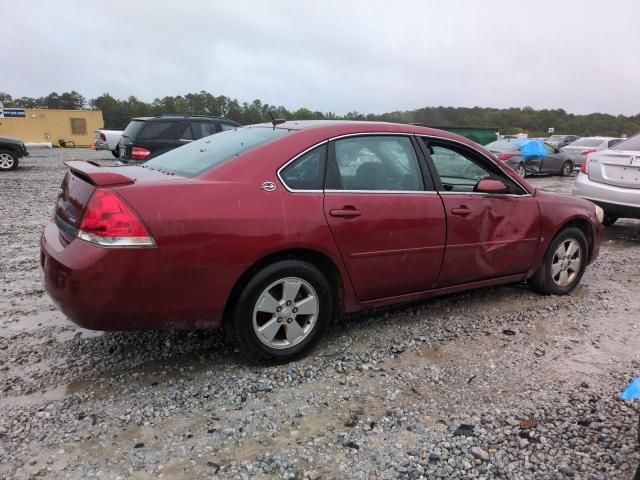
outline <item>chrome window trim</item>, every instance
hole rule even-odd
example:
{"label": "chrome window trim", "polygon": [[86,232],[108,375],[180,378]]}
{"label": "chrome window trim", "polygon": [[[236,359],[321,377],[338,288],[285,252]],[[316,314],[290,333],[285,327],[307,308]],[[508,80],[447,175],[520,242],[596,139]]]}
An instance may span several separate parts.
{"label": "chrome window trim", "polygon": [[441,195],[483,195],[488,196],[511,197],[520,198],[527,197],[533,196],[527,192],[523,194],[516,194],[498,193],[476,192],[457,192],[443,191],[438,193]]}
{"label": "chrome window trim", "polygon": [[328,144],[329,140],[324,140],[308,148],[295,156],[288,161],[283,165],[276,171],[276,175],[281,183],[287,191],[294,193],[317,193],[322,192],[325,190],[309,189],[293,189],[289,187],[283,179],[281,175],[282,170],[286,168],[290,164],[298,159],[303,156],[310,151],[325,144]]}
{"label": "chrome window trim", "polygon": [[376,190],[346,190],[332,189],[328,189],[323,191],[326,193],[344,193],[367,194],[422,194],[436,195],[439,193],[437,191],[415,190]]}
{"label": "chrome window trim", "polygon": [[532,196],[517,178],[508,177],[521,188],[523,192],[522,194],[492,194],[480,192],[450,192],[444,191],[440,192],[436,190],[430,191],[425,190],[407,191],[379,190],[342,190],[292,189],[286,184],[281,175],[282,170],[288,166],[288,165],[315,148],[339,139],[351,137],[375,135],[380,136],[393,136],[420,137],[431,139],[442,140],[446,142],[451,142],[471,149],[493,164],[497,166],[496,162],[476,148],[463,142],[453,139],[441,136],[407,132],[389,132],[382,131],[378,132],[363,132],[338,135],[319,142],[306,149],[292,158],[280,167],[276,172],[278,179],[287,191],[294,193],[369,193],[423,193],[447,195],[463,194],[488,195],[495,195],[517,197],[523,197]]}

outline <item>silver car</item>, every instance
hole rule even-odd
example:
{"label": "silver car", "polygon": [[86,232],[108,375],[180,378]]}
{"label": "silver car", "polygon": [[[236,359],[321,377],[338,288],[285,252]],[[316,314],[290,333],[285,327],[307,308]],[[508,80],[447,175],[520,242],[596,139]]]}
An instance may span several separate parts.
{"label": "silver car", "polygon": [[577,178],[574,194],[579,197],[589,200],[603,208],[606,213],[602,224],[611,225],[619,218],[640,218],[640,135],[635,136],[615,145],[612,149],[591,153],[583,164]]}
{"label": "silver car", "polygon": [[560,149],[563,152],[570,156],[574,164],[574,166],[579,168],[588,154],[610,148],[624,140],[623,138],[607,137],[597,137],[583,137]]}

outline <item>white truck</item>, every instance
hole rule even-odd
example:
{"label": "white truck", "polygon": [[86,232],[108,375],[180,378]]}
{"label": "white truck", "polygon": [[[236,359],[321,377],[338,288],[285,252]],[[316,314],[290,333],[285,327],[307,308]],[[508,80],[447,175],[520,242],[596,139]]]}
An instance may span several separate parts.
{"label": "white truck", "polygon": [[116,130],[96,129],[95,132],[95,150],[107,150],[111,151],[114,157],[118,158],[120,154],[119,149],[119,144],[123,131]]}

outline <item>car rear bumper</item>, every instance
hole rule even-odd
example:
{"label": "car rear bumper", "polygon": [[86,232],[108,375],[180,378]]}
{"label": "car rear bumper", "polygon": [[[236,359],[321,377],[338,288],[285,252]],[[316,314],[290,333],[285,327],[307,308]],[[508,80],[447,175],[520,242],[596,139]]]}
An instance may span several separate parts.
{"label": "car rear bumper", "polygon": [[575,188],[573,193],[578,197],[586,199],[598,205],[608,213],[623,218],[640,218],[640,189],[618,187],[597,182],[591,181],[586,174],[579,173],[576,181]]}
{"label": "car rear bumper", "polygon": [[41,254],[40,258],[43,283],[49,295],[59,307],[73,322],[82,327],[97,330],[185,329],[190,328],[202,329],[215,328],[220,326],[225,303],[232,286],[227,283],[233,280],[233,274],[221,266],[215,273],[208,269],[176,269],[167,267],[158,248],[103,248],[77,239],[68,244],[60,237],[58,227],[53,223],[48,223],[41,239]]}
{"label": "car rear bumper", "polygon": [[96,141],[95,144],[95,149],[98,150],[110,150],[108,143],[103,141]]}

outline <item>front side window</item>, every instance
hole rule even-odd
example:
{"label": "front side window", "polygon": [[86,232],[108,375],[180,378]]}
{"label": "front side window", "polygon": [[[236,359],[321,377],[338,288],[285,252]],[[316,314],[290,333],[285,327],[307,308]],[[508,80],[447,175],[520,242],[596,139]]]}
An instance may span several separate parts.
{"label": "front side window", "polygon": [[546,143],[544,143],[543,146],[547,153],[555,153],[555,148],[552,146]]}
{"label": "front side window", "polygon": [[336,140],[334,144],[334,153],[332,161],[332,174],[327,177],[327,189],[365,191],[424,191],[423,179],[416,154],[410,138],[402,136],[371,136],[352,137]]}
{"label": "front side window", "polygon": [[466,148],[437,142],[432,142],[426,138],[422,139],[430,156],[440,181],[441,187],[444,192],[474,192],[475,188],[479,181],[485,178],[491,178],[503,181],[508,187],[510,193],[523,193],[522,189],[498,168],[487,159],[470,151]]}
{"label": "front side window", "polygon": [[325,144],[310,151],[301,156],[284,168],[280,173],[281,178],[287,187],[293,190],[322,190],[324,185],[327,146]]}

